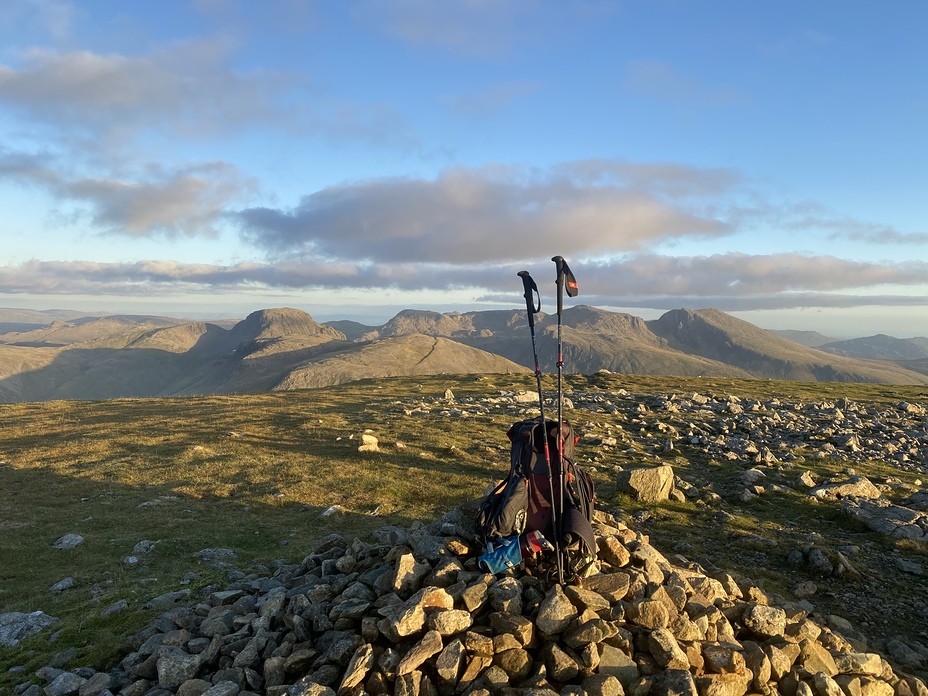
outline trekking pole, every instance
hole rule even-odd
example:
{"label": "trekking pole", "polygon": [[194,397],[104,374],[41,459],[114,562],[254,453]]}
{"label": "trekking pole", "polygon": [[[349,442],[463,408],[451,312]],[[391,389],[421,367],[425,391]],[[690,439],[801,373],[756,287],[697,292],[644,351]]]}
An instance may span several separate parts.
{"label": "trekking pole", "polygon": [[554,497],[554,485],[551,458],[548,443],[548,435],[544,409],[542,385],[534,325],[534,315],[540,311],[541,307],[540,295],[537,286],[528,271],[521,271],[517,274],[522,280],[525,291],[524,295],[531,337],[536,381],[539,397],[540,416],[543,439],[544,454],[548,472],[549,491],[552,515],[552,527],[555,537],[554,541],[558,578],[558,583],[562,582],[562,576],[560,544],[558,532],[558,519]]}
{"label": "trekking pole", "polygon": [[[564,365],[562,351],[562,329],[563,295],[565,288],[569,297],[575,297],[578,293],[578,284],[566,261],[560,256],[556,256],[551,259],[556,264],[557,308],[557,439],[559,470],[559,502],[558,519],[563,520],[564,478],[564,463],[563,459],[564,447],[562,426],[563,420],[562,410],[563,406],[562,375]],[[559,557],[558,561],[559,583],[563,583],[562,566]],[[555,532],[556,540],[560,539],[562,530],[556,528]]]}

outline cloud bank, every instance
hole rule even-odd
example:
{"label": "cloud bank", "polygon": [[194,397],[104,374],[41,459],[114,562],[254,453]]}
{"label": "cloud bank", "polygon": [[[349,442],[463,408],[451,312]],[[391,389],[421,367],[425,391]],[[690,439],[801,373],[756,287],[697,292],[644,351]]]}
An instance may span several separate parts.
{"label": "cloud bank", "polygon": [[[727,311],[805,307],[848,307],[880,304],[898,306],[928,306],[928,297],[889,293],[887,289],[919,283],[928,273],[928,262],[916,261],[898,264],[852,262],[831,256],[804,257],[793,254],[751,255],[733,253],[681,258],[660,255],[640,254],[611,262],[571,263],[580,284],[582,303],[646,308],[713,307]],[[517,272],[529,269],[541,286],[549,273],[553,284],[553,264],[456,265],[432,263],[243,263],[230,265],[188,264],[169,261],[143,261],[130,263],[52,262],[34,260],[18,266],[0,266],[0,294],[113,294],[126,296],[165,295],[207,291],[224,293],[275,290],[361,289],[368,290],[445,291],[464,288],[484,292],[480,301],[518,304],[522,288]]]}

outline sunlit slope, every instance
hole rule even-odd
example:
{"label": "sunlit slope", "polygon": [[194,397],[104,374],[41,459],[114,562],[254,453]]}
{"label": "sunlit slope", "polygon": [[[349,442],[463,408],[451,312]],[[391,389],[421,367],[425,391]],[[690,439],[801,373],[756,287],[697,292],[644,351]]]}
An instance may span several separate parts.
{"label": "sunlit slope", "polygon": [[755,377],[802,381],[869,382],[907,384],[928,384],[924,376],[890,362],[861,360],[827,354],[776,336],[751,324],[714,309],[694,310],[679,309],[668,312],[658,319],[647,323],[652,331],[663,338],[675,349],[725,363],[746,370]]}

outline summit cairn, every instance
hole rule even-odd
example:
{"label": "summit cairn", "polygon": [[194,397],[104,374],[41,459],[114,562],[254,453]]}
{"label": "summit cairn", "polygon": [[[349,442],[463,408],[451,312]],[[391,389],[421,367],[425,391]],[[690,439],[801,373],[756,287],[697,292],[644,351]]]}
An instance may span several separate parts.
{"label": "summit cairn", "polygon": [[[845,620],[817,615],[808,601],[792,602],[763,590],[750,580],[723,571],[709,573],[681,556],[666,557],[647,538],[601,510],[595,513],[599,572],[586,580],[559,585],[523,567],[495,576],[477,570],[473,530],[474,504],[455,509],[429,525],[382,528],[368,542],[329,534],[300,564],[281,566],[271,577],[248,576],[225,589],[211,591],[191,605],[168,609],[129,642],[130,650],[109,674],[82,668],[73,671],[81,695],[205,694],[282,696],[512,694],[741,696],[748,693],[835,696],[928,696],[923,680],[926,659],[915,646],[893,645],[895,657],[879,655]],[[61,670],[46,673],[60,680]]]}

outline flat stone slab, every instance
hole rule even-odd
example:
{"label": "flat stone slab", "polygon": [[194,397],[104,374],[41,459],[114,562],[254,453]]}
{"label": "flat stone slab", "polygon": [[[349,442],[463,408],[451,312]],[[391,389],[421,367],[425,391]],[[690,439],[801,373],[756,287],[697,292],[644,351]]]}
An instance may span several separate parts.
{"label": "flat stone slab", "polygon": [[42,610],[29,613],[15,612],[0,614],[0,647],[16,647],[25,639],[41,631],[60,619],[47,615]]}

